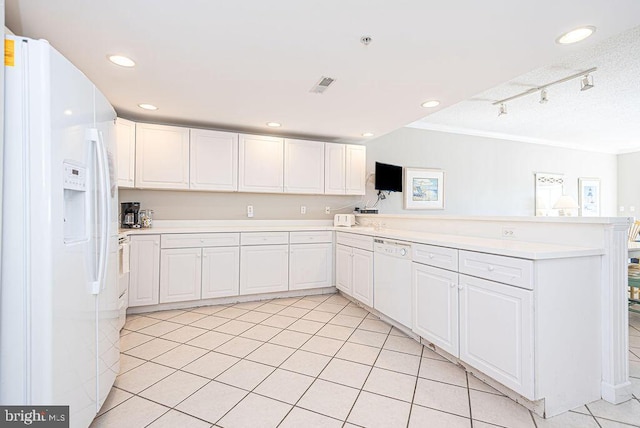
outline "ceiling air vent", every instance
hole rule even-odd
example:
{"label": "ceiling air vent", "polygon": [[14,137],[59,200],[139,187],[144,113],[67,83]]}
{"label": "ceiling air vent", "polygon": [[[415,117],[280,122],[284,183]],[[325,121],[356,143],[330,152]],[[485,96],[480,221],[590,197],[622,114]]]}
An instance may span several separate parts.
{"label": "ceiling air vent", "polygon": [[320,80],[311,88],[310,92],[322,94],[335,80],[335,79],[328,77],[324,77],[324,76],[320,78]]}

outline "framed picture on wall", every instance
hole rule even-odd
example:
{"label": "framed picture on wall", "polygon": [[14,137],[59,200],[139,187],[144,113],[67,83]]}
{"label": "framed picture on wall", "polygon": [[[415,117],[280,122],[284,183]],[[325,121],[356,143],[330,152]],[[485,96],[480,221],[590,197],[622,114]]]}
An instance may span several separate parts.
{"label": "framed picture on wall", "polygon": [[444,209],[444,171],[438,170],[415,168],[404,168],[404,209]]}
{"label": "framed picture on wall", "polygon": [[579,194],[580,216],[591,217],[595,217],[600,216],[600,178],[579,178]]}

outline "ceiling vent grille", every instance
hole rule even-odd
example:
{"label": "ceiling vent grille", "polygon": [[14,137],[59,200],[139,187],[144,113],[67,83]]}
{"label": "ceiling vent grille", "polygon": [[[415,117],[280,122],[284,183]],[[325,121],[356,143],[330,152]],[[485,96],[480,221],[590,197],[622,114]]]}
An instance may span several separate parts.
{"label": "ceiling vent grille", "polygon": [[335,79],[328,77],[324,77],[324,76],[320,78],[320,80],[311,88],[310,92],[315,93],[322,94],[335,80]]}

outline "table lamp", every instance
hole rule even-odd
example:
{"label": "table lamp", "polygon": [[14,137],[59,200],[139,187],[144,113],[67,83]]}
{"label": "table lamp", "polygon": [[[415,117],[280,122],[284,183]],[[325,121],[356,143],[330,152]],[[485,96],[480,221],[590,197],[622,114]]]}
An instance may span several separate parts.
{"label": "table lamp", "polygon": [[559,216],[572,216],[572,210],[580,207],[573,197],[566,195],[562,195],[556,202],[553,207],[553,209],[559,209]]}

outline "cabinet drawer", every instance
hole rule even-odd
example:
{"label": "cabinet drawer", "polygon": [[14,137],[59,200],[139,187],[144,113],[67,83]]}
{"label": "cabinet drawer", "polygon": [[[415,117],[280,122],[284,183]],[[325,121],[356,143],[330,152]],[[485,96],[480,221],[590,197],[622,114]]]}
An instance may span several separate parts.
{"label": "cabinet drawer", "polygon": [[458,271],[458,250],[450,248],[429,245],[419,244],[413,244],[413,261],[419,263],[420,263],[453,271]]}
{"label": "cabinet drawer", "polygon": [[358,248],[369,251],[373,251],[373,244],[374,242],[373,237],[349,233],[337,232],[336,235],[336,243],[348,246]]}
{"label": "cabinet drawer", "polygon": [[290,232],[290,244],[315,243],[330,243],[333,241],[332,236],[333,232],[329,231],[306,231],[302,232]]}
{"label": "cabinet drawer", "polygon": [[515,258],[460,250],[459,255],[459,272],[473,276],[487,279],[527,289],[533,289],[533,262],[529,260]]}
{"label": "cabinet drawer", "polygon": [[238,246],[240,240],[239,233],[202,233],[200,234],[163,234],[161,238],[161,246],[163,249],[178,248],[209,247],[232,246]]}
{"label": "cabinet drawer", "polygon": [[288,244],[289,236],[289,232],[242,232],[241,235],[241,245],[245,246],[248,245],[267,245]]}

